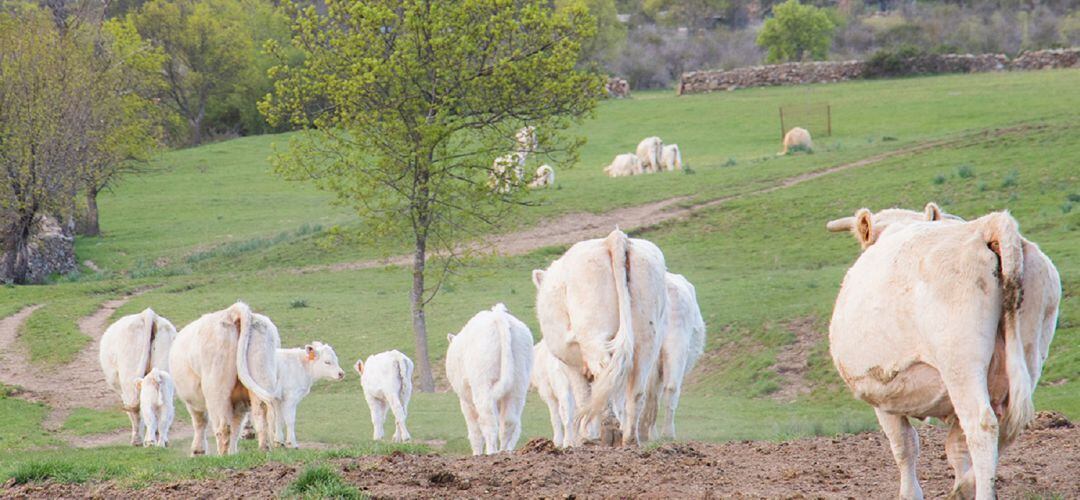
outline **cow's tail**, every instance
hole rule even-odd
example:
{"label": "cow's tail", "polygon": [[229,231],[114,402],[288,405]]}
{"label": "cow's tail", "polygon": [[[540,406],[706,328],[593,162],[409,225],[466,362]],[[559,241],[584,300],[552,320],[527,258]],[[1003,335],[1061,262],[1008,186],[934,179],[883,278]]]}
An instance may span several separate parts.
{"label": "cow's tail", "polygon": [[[147,308],[140,314],[143,326],[136,339],[140,355],[136,370],[136,374],[138,378],[143,378],[151,369],[150,364],[151,352],[153,348],[153,341],[156,334],[157,323],[156,322],[156,314],[152,309]],[[131,392],[125,391],[123,402],[124,409],[132,411],[138,410],[140,405],[138,391]]]}
{"label": "cow's tail", "polygon": [[1019,322],[1019,309],[1022,301],[1023,243],[1016,220],[1007,212],[1000,212],[986,216],[984,236],[988,246],[998,255],[1002,289],[1002,316],[1001,321],[1005,347],[1005,364],[1009,385],[1008,401],[1002,417],[1001,442],[1008,443],[1017,437],[1034,416],[1033,394],[1032,383],[1026,360]]}
{"label": "cow's tail", "polygon": [[411,392],[410,388],[413,370],[413,366],[411,360],[403,355],[397,359],[396,363],[401,379],[399,389],[399,400],[403,406],[411,396]]}
{"label": "cow's tail", "polygon": [[682,167],[681,152],[677,146],[675,149],[675,171],[680,171],[684,168]]}
{"label": "cow's tail", "polygon": [[498,401],[509,392],[513,385],[514,371],[514,361],[512,349],[512,341],[508,317],[508,310],[504,304],[500,303],[495,305],[492,310],[495,314],[495,320],[500,352],[500,370],[499,377],[493,388],[493,398]]}
{"label": "cow's tail", "polygon": [[613,395],[625,391],[628,374],[634,362],[634,337],[631,304],[628,283],[628,272],[629,262],[628,258],[629,242],[626,234],[617,229],[604,240],[610,255],[618,304],[619,328],[606,347],[611,354],[610,360],[596,375],[591,398],[579,417],[579,424],[601,417]]}
{"label": "cow's tail", "polygon": [[256,394],[259,398],[268,403],[276,398],[275,394],[261,385],[251,375],[248,358],[249,347],[251,340],[251,329],[253,318],[253,314],[248,305],[241,302],[237,302],[227,310],[227,318],[230,324],[235,326],[238,333],[237,356],[237,371],[238,377],[244,386]]}

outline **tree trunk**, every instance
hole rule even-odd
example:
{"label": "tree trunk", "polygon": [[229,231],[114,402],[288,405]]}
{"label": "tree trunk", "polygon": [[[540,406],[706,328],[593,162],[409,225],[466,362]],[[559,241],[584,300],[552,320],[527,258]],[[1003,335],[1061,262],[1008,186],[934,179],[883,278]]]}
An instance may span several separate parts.
{"label": "tree trunk", "polygon": [[29,276],[29,234],[33,220],[33,214],[28,216],[24,215],[18,216],[15,221],[6,228],[8,232],[4,235],[3,258],[0,262],[0,282],[5,281],[17,284],[27,284]]}
{"label": "tree trunk", "polygon": [[424,307],[424,275],[426,255],[426,237],[418,235],[416,239],[413,269],[413,283],[410,296],[414,333],[416,363],[418,367],[419,381],[419,391],[424,392],[434,392],[434,383],[432,369],[428,348],[428,340]]}
{"label": "tree trunk", "polygon": [[86,236],[100,236],[99,213],[96,198],[98,194],[98,190],[93,187],[87,187],[86,200],[87,208],[86,213],[82,222],[81,233]]}

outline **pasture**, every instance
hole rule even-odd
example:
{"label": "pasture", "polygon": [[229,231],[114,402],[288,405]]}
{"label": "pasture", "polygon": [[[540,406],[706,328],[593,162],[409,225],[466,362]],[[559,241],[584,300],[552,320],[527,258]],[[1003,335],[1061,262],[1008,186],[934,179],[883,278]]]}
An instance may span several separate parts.
{"label": "pasture", "polygon": [[[557,187],[535,193],[540,206],[526,208],[497,232],[510,236],[545,223],[568,232],[584,220],[616,221],[633,236],[652,240],[664,251],[669,269],[693,281],[708,329],[706,351],[686,385],[677,421],[679,441],[789,440],[876,430],[873,410],[852,398],[833,369],[826,340],[829,317],[843,273],[860,252],[851,235],[826,233],[825,222],[862,208],[918,208],[934,200],[946,211],[969,218],[1007,208],[1058,267],[1064,290],[1058,329],[1035,398],[1037,410],[1054,410],[1080,420],[1080,128],[1080,69],[869,81],[676,97],[669,92],[637,93],[632,99],[608,101],[574,132],[588,139],[577,165],[557,165]],[[239,456],[187,459],[191,423],[179,404],[171,449],[134,449],[126,445],[127,421],[113,395],[85,407],[55,408],[57,400],[84,388],[60,387],[48,395],[0,379],[0,483],[49,479],[72,483],[111,479],[126,488],[179,479],[220,478],[226,469],[246,469],[270,462],[309,463],[403,450],[459,455],[468,451],[463,418],[441,372],[447,332],[457,332],[474,313],[501,301],[539,337],[530,270],[545,267],[569,246],[558,239],[499,253],[480,252],[444,287],[427,312],[438,393],[414,395],[408,424],[415,443],[403,446],[373,444],[369,417],[352,364],[359,357],[392,348],[414,354],[408,303],[410,276],[405,268],[379,262],[409,251],[403,241],[367,241],[354,237],[355,218],[323,191],[275,177],[267,157],[287,144],[286,136],[258,136],[162,154],[150,173],[130,178],[100,199],[103,236],[76,241],[81,273],[44,286],[0,288],[0,319],[39,305],[24,321],[0,323],[0,332],[38,373],[65,372],[93,342],[77,323],[110,301],[125,298],[105,320],[151,308],[180,326],[240,299],[275,320],[287,348],[318,340],[332,344],[348,374],[344,381],[319,383],[300,406],[297,430],[302,450],[260,453],[247,443]],[[815,137],[814,153],[775,157],[779,147],[778,105],[827,101],[832,107],[832,137]],[[610,179],[600,171],[617,153],[631,152],[639,139],[650,134],[679,145],[690,171]],[[521,442],[551,434],[545,406],[530,392]],[[634,212],[625,220],[604,213],[666,201],[653,213]],[[882,477],[896,481],[885,447],[877,446],[874,459],[888,464]],[[1070,496],[1080,491],[1075,479],[1062,490],[1031,488],[1034,492]],[[598,238],[612,227],[583,228]],[[936,457],[941,450],[927,445],[925,455]]]}

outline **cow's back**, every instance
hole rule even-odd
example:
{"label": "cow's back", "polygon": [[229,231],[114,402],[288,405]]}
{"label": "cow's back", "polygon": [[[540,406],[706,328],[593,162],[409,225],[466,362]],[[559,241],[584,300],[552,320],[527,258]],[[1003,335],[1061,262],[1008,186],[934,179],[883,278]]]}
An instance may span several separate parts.
{"label": "cow's back", "polygon": [[225,310],[206,314],[184,327],[177,335],[169,355],[169,362],[178,396],[186,402],[201,402],[195,406],[201,408],[203,386],[219,387],[225,385],[234,386],[238,384],[236,362],[236,353],[238,337],[235,328],[225,320]]}

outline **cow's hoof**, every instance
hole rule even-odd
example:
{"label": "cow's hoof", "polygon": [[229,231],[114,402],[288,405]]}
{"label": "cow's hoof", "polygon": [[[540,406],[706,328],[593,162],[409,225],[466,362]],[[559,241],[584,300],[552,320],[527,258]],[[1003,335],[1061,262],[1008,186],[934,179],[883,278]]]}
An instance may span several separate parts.
{"label": "cow's hoof", "polygon": [[191,452],[191,456],[195,457],[196,456],[201,456],[206,454],[205,450],[192,450]]}

